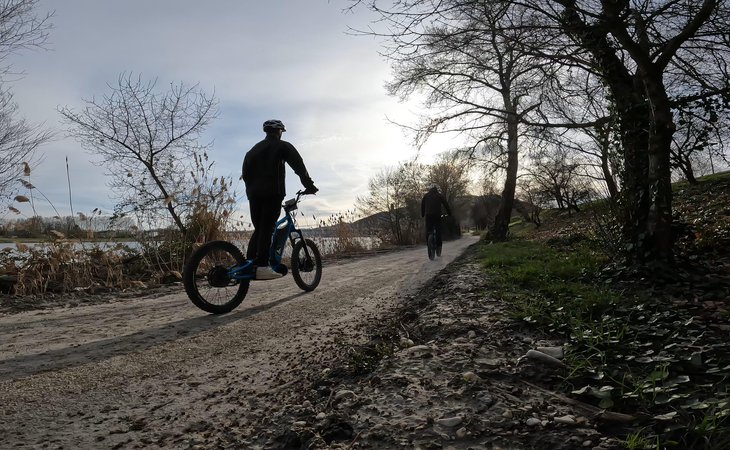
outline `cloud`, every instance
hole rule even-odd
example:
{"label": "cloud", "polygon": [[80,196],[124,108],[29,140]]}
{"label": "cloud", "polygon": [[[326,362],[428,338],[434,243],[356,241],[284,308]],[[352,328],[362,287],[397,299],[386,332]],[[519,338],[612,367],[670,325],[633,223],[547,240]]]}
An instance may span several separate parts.
{"label": "cloud", "polygon": [[[28,74],[12,86],[23,113],[33,122],[45,122],[47,126],[60,131],[60,138],[44,147],[44,163],[35,170],[35,182],[55,203],[68,204],[64,157],[69,156],[75,210],[90,210],[97,207],[109,212],[115,204],[107,187],[103,168],[92,165],[93,156],[85,153],[77,142],[64,138],[56,107],[83,108],[82,99],[103,95],[123,71],[140,74],[147,79],[157,78],[160,90],[172,82],[199,83],[201,88],[219,98],[220,114],[203,136],[203,141],[214,143],[209,155],[216,163],[216,173],[238,179],[244,153],[263,136],[260,123],[269,118],[279,118],[287,124],[286,138],[298,148],[321,193],[306,202],[320,215],[351,209],[357,196],[365,194],[368,179],[383,167],[415,156],[409,137],[386,120],[386,116],[413,122],[412,105],[404,105],[386,95],[383,85],[391,70],[379,54],[379,43],[371,38],[346,35],[347,26],[364,28],[370,18],[366,14],[342,15],[343,2],[284,0],[262,2],[173,0],[106,2],[95,0],[42,1],[41,7],[55,12],[48,50],[13,55],[13,63]],[[288,192],[296,192],[298,179],[289,171]],[[426,153],[447,150],[440,143]],[[241,195],[240,210],[247,210],[245,196]]]}

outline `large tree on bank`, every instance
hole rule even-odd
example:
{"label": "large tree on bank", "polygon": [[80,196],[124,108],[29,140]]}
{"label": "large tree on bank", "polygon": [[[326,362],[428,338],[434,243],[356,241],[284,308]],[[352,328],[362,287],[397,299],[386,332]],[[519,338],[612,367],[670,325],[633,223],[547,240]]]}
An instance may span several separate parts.
{"label": "large tree on bank", "polygon": [[[676,128],[673,118],[673,109],[685,103],[702,99],[728,95],[728,68],[730,41],[727,37],[729,11],[728,0],[704,0],[700,2],[687,0],[645,1],[633,0],[515,0],[510,3],[530,8],[543,26],[543,32],[554,35],[551,44],[540,50],[565,64],[576,64],[576,52],[585,52],[590,57],[581,61],[585,68],[600,77],[608,90],[618,126],[623,154],[622,189],[623,232],[628,262],[641,264],[652,261],[671,261],[673,244],[672,229],[671,153],[672,139]],[[571,41],[560,40],[559,35],[567,36]]]}

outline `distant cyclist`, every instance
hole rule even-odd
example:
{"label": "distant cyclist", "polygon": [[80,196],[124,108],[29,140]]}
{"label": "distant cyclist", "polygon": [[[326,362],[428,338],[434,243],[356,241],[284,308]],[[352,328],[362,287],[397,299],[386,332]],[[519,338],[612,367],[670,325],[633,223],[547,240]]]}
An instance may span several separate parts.
{"label": "distant cyclist", "polygon": [[435,228],[436,239],[437,245],[441,243],[441,235],[442,228],[441,224],[442,206],[443,206],[447,214],[452,215],[447,201],[443,195],[438,190],[438,186],[434,184],[424,196],[421,203],[421,216],[425,217],[426,233],[426,240],[428,240],[428,235],[431,230]]}
{"label": "distant cyclist", "polygon": [[267,136],[247,152],[244,159],[242,169],[242,178],[245,183],[247,196],[249,201],[251,218],[254,229],[246,251],[246,258],[253,261],[256,268],[256,279],[265,280],[277,278],[283,276],[270,268],[269,257],[272,233],[280,212],[281,204],[285,195],[285,162],[289,165],[299,177],[306,194],[314,194],[318,191],[308,173],[300,155],[292,144],[281,139],[286,126],[279,120],[266,120],[262,127]]}

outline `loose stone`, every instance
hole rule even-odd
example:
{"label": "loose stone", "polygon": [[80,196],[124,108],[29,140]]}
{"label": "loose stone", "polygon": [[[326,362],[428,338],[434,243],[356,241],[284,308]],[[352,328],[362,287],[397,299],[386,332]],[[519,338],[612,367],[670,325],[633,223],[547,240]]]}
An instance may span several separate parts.
{"label": "loose stone", "polygon": [[537,347],[536,350],[557,359],[563,359],[564,357],[564,351],[562,347]]}
{"label": "loose stone", "polygon": [[554,421],[555,423],[566,424],[570,425],[576,423],[574,416],[568,415],[559,417],[555,417]]}
{"label": "loose stone", "polygon": [[546,364],[557,366],[564,366],[564,363],[558,359],[544,353],[540,352],[536,350],[529,350],[524,357],[542,362]]}
{"label": "loose stone", "polygon": [[414,346],[414,342],[410,339],[406,338],[404,338],[400,340],[400,346],[403,348],[409,348]]}
{"label": "loose stone", "polygon": [[456,426],[462,423],[463,420],[462,417],[456,416],[457,417],[452,417],[437,419],[436,418],[435,423],[442,426],[451,428]]}
{"label": "loose stone", "polygon": [[334,399],[337,401],[342,400],[348,398],[353,398],[357,395],[352,391],[348,390],[341,390],[336,393]]}
{"label": "loose stone", "polygon": [[478,375],[473,372],[469,371],[462,374],[463,379],[468,382],[475,382],[481,380],[481,379]]}
{"label": "loose stone", "polygon": [[533,417],[528,419],[527,418],[526,425],[531,426],[535,426],[540,424],[541,423],[540,419],[538,419]]}
{"label": "loose stone", "polygon": [[430,354],[432,351],[431,347],[430,347],[426,345],[416,345],[407,349],[406,351],[408,354],[417,355],[421,355]]}

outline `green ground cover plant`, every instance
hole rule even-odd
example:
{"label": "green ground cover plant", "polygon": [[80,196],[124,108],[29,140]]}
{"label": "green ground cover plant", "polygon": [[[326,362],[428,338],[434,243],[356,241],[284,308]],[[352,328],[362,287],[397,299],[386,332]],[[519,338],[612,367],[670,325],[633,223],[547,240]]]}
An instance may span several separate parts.
{"label": "green ground cover plant", "polygon": [[636,427],[626,433],[626,448],[690,448],[715,449],[730,448],[730,346],[727,341],[727,315],[706,315],[701,303],[625,284],[615,284],[601,272],[608,260],[591,241],[557,240],[544,241],[517,239],[505,243],[481,245],[481,262],[497,294],[512,304],[511,316],[518,322],[566,343],[566,362],[568,369],[561,377],[557,388],[569,395],[604,409],[637,416]]}

